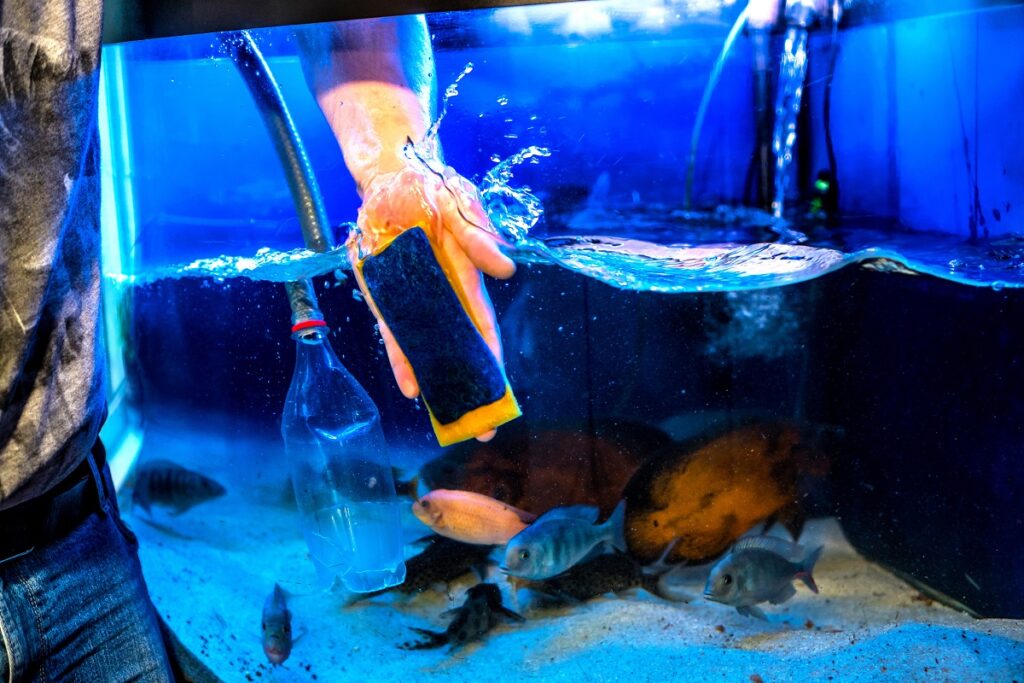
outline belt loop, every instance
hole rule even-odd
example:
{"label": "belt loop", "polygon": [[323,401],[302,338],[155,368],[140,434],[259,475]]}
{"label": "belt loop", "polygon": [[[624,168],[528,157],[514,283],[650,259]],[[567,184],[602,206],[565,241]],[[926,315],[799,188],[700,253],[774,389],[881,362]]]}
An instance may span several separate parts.
{"label": "belt loop", "polygon": [[108,494],[105,483],[100,473],[92,453],[87,453],[87,458],[94,482],[101,509],[104,515],[110,515],[110,503]]}

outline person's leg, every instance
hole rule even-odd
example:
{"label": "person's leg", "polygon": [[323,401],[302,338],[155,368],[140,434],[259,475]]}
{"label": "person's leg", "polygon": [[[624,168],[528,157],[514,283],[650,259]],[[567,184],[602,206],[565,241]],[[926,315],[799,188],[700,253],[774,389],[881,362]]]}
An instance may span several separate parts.
{"label": "person's leg", "polygon": [[125,681],[173,681],[154,609],[147,592],[137,554],[137,543],[133,535],[118,518],[116,509],[112,505],[109,513],[97,512],[91,515],[69,535],[0,568],[3,583],[2,598],[6,611],[16,611],[17,626],[34,651],[21,662],[15,657],[19,673],[28,679],[46,681],[102,681],[106,683]]}

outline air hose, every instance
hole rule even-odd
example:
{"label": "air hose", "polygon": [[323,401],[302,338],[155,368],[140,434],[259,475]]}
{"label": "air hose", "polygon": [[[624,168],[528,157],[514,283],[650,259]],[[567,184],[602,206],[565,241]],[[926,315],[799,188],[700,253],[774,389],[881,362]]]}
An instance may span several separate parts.
{"label": "air hose", "polygon": [[[218,33],[218,39],[231,57],[250,92],[278,154],[293,200],[306,246],[315,252],[325,252],[335,247],[323,201],[310,161],[277,82],[261,51],[247,30]],[[312,320],[322,320],[311,281],[303,280],[286,284],[294,324],[299,325]]]}

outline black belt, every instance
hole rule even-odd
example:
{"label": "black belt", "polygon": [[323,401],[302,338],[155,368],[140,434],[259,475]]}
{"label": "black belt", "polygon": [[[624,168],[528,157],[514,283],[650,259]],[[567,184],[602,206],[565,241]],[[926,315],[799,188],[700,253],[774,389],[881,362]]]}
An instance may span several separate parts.
{"label": "black belt", "polygon": [[0,565],[9,561],[28,554],[38,547],[65,536],[85,520],[90,514],[101,509],[102,484],[96,480],[93,468],[94,462],[98,474],[105,465],[105,452],[98,439],[91,455],[86,457],[79,466],[56,485],[40,496],[0,511]]}

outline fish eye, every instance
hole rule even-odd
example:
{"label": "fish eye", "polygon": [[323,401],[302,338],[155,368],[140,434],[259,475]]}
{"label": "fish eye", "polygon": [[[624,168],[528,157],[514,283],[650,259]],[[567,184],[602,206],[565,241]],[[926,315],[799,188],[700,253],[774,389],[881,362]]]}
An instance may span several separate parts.
{"label": "fish eye", "polygon": [[733,579],[731,575],[730,574],[727,574],[723,575],[722,580],[723,584],[727,586],[731,584]]}
{"label": "fish eye", "polygon": [[530,552],[527,550],[522,550],[519,554],[519,558],[522,560],[527,560],[530,556]]}
{"label": "fish eye", "polygon": [[291,632],[291,628],[290,624],[285,624],[283,629],[286,634],[290,634]]}
{"label": "fish eye", "polygon": [[430,507],[430,503],[427,499],[422,499],[420,502],[421,507],[424,509],[429,509]]}

